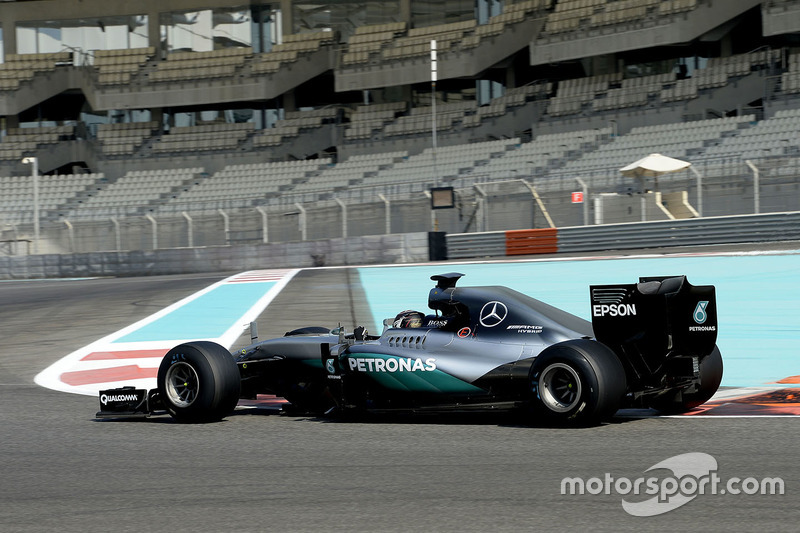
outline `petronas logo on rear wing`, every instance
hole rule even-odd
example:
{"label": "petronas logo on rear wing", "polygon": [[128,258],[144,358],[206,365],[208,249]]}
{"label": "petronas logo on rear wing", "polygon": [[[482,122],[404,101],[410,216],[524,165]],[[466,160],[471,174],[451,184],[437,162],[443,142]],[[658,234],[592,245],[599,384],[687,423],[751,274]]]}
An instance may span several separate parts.
{"label": "petronas logo on rear wing", "polygon": [[693,313],[693,318],[696,323],[701,324],[705,323],[708,317],[706,311],[709,301],[699,301]]}
{"label": "petronas logo on rear wing", "polygon": [[699,301],[692,314],[692,317],[697,326],[689,326],[688,329],[691,332],[716,332],[716,325],[704,325],[708,318],[708,314],[707,309],[709,305],[710,301]]}

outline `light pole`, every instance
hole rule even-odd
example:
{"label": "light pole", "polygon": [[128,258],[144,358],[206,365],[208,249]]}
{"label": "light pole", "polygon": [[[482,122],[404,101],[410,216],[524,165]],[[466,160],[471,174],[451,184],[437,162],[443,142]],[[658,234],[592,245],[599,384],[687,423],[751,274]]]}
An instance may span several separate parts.
{"label": "light pole", "polygon": [[436,110],[436,85],[438,77],[437,64],[437,48],[436,39],[430,41],[431,67],[431,84],[432,106],[432,147],[433,153],[434,187],[438,187],[438,173],[436,157],[437,147],[437,133]]}
{"label": "light pole", "polygon": [[23,164],[32,164],[33,198],[34,240],[34,253],[39,254],[40,227],[39,218],[39,194],[38,171],[38,157],[25,157],[22,161]]}
{"label": "light pole", "polygon": [[[430,66],[431,72],[431,84],[432,110],[431,115],[432,141],[433,183],[433,189],[438,188],[437,147],[437,133],[436,110],[436,85],[438,77],[437,64],[437,44],[435,39],[430,41],[430,52],[431,62]],[[438,218],[435,210],[432,210],[432,231],[438,231]],[[433,197],[431,192],[431,199]]]}

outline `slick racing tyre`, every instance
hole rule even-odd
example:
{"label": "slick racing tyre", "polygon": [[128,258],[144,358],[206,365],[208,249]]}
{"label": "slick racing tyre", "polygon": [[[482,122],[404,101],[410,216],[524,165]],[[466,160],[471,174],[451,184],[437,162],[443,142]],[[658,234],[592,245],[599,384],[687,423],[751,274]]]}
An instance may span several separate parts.
{"label": "slick racing tyre", "polygon": [[157,378],[157,387],[164,406],[172,417],[181,422],[207,422],[218,421],[232,412],[238,402],[241,386],[240,376],[235,360],[227,349],[213,342],[199,341],[179,345],[168,352],[163,359],[159,368]]}
{"label": "slick racing tyre", "polygon": [[626,392],[626,381],[624,369],[617,356],[607,346],[595,341],[582,339],[563,342],[547,348],[535,360],[530,371],[529,382],[532,395],[531,408],[534,416],[553,421],[584,423],[597,423],[612,416],[619,408],[622,399]]}
{"label": "slick racing tyre", "polygon": [[721,382],[723,373],[723,361],[719,350],[716,345],[711,354],[702,359],[699,365],[700,382],[698,390],[691,392],[673,391],[655,398],[650,402],[650,407],[664,413],[674,414],[686,412],[708,401],[717,391]]}

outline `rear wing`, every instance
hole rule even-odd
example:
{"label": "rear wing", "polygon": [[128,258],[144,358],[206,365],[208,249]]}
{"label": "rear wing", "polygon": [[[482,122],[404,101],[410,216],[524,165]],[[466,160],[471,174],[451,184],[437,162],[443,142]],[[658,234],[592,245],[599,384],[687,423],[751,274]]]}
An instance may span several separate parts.
{"label": "rear wing", "polygon": [[684,276],[667,277],[643,277],[635,284],[590,286],[592,323],[596,339],[621,354],[635,349],[644,359],[657,364],[666,357],[674,355],[703,357],[711,353],[715,346],[717,335],[717,311],[714,286],[692,286]]}

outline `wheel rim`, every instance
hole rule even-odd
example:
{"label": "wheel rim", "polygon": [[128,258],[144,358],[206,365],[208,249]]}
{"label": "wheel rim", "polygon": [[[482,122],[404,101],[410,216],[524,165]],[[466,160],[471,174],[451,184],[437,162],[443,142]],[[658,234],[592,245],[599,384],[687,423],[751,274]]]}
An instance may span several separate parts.
{"label": "wheel rim", "polygon": [[574,408],[580,401],[582,389],[580,377],[576,371],[571,366],[561,363],[552,363],[541,373],[538,384],[539,396],[546,407],[552,411],[562,413],[567,412]]}
{"label": "wheel rim", "polygon": [[199,381],[198,376],[194,368],[190,365],[184,362],[179,362],[170,366],[165,377],[165,387],[166,393],[171,403],[177,407],[187,407],[191,405],[197,397],[199,390]]}

